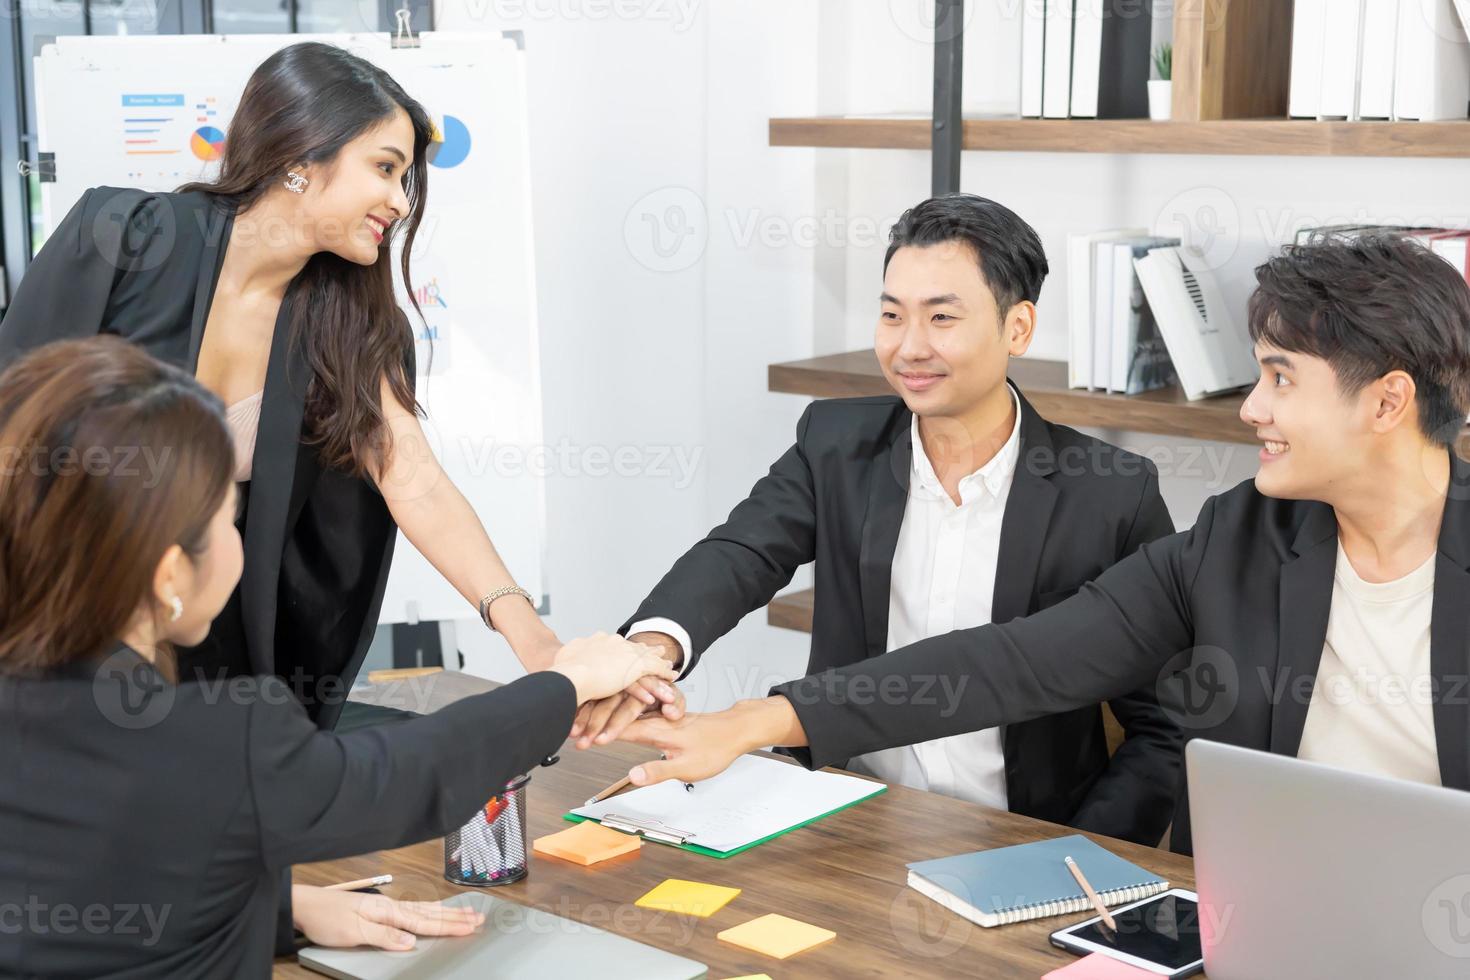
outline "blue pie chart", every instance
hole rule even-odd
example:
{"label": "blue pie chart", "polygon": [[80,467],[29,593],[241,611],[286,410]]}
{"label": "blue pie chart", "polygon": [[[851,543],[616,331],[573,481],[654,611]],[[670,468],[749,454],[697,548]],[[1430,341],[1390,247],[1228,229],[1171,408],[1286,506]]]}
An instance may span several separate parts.
{"label": "blue pie chart", "polygon": [[456,117],[445,114],[441,130],[444,141],[437,143],[431,143],[426,153],[429,164],[444,169],[455,167],[464,162],[470,152],[471,140],[469,131],[465,124]]}

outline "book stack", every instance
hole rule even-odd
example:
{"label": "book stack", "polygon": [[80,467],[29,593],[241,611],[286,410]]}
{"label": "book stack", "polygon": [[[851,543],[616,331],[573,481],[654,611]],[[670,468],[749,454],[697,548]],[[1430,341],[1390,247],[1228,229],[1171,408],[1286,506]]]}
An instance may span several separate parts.
{"label": "book stack", "polygon": [[1175,371],[1133,263],[1154,248],[1178,245],[1180,240],[1150,236],[1141,228],[1069,236],[1069,386],[1135,395],[1176,383]]}
{"label": "book stack", "polygon": [[1152,28],[1152,0],[1121,4],[1107,0],[1026,0],[1022,5],[1022,117],[1070,118],[1146,118],[1148,114],[1148,85]]}
{"label": "book stack", "polygon": [[1470,0],[1294,0],[1289,110],[1291,117],[1324,119],[1389,119],[1407,121],[1463,119],[1470,115],[1470,52],[1465,25],[1470,22]]}
{"label": "book stack", "polygon": [[1173,239],[1146,235],[1140,228],[1069,236],[1069,386],[1134,395],[1178,383],[1191,401],[1253,384],[1257,376],[1248,336],[1234,311],[1227,306],[1202,252]]}

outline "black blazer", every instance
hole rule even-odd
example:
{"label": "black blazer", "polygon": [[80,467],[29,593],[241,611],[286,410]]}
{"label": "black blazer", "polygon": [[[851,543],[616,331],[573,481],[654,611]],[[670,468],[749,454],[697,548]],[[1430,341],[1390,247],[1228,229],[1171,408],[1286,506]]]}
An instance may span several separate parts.
{"label": "black blazer", "polygon": [[[269,976],[275,952],[291,948],[289,867],[418,843],[461,826],[511,779],[531,769],[563,742],[575,710],[575,688],[555,672],[536,673],[418,719],[340,736],[317,729],[279,678],[236,678],[218,687],[205,684],[168,685],[138,654],[122,646],[108,657],[71,665],[42,678],[0,677],[0,908],[22,908],[27,925],[0,942],[0,976],[120,978]],[[83,911],[96,906],[106,928],[81,928]],[[58,919],[56,910],[70,908],[75,919]]]}
{"label": "black blazer", "polygon": [[[302,420],[310,372],[302,348],[290,338],[290,288],[276,319],[243,526],[245,567],[238,589],[200,648],[181,650],[181,673],[276,674],[285,678],[320,725],[333,725],[376,629],[397,529],[380,494],[370,482],[321,467],[314,449],[302,443]],[[0,371],[26,351],[52,341],[111,333],[133,341],[156,357],[194,373],[209,310],[235,216],[234,210],[203,191],[179,194],[101,187],[89,189],[62,221],[28,269],[0,326]]]}
{"label": "black blazer", "polygon": [[[911,414],[897,396],[815,401],[798,423],[796,443],[718,527],[681,557],[622,629],[648,616],[668,617],[688,629],[693,643],[686,674],[708,646],[787,585],[798,567],[815,559],[815,598],[809,672],[851,664],[886,651],[891,569],[907,499],[912,458]],[[1151,465],[1147,460],[1043,419],[1022,396],[1018,465],[1002,521],[992,621],[1004,622],[1059,602],[1143,543],[1174,532]],[[1003,735],[1008,803],[1013,811],[1151,845],[1159,843],[1171,814],[1180,764],[1179,730],[1159,706],[1151,689],[1109,691],[1110,704],[1128,736],[1110,762],[1097,697],[1044,718],[1008,725]],[[860,750],[827,755],[822,764],[843,764]],[[929,739],[915,728],[892,744],[908,744]]]}
{"label": "black blazer", "polygon": [[[1334,510],[1323,502],[1270,499],[1247,482],[1206,502],[1193,529],[1145,545],[1066,601],[1030,618],[924,640],[887,656],[776,687],[793,703],[811,744],[794,754],[813,767],[877,748],[1039,717],[1147,685],[1158,688],[1188,737],[1200,737],[1290,756],[1298,752],[1327,630],[1336,564],[1337,526]],[[1470,656],[1470,466],[1452,455],[1452,481],[1442,520],[1432,600],[1431,657],[1434,723],[1442,784],[1470,790],[1470,703],[1465,695]],[[933,675],[970,678],[956,713],[946,718],[923,704],[843,704],[842,691],[860,676],[864,686],[883,676],[907,686]],[[1191,853],[1189,813],[1183,783],[1171,843],[1180,852]]]}

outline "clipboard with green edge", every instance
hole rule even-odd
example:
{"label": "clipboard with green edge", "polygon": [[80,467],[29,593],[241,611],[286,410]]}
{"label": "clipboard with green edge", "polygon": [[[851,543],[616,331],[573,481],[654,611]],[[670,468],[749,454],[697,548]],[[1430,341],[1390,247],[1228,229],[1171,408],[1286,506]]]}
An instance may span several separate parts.
{"label": "clipboard with green edge", "polygon": [[[722,859],[741,853],[776,838],[872,799],[888,790],[887,784],[875,783],[876,790],[858,799],[790,826],[767,836],[750,842],[728,851],[719,851],[692,843],[678,843],[642,832],[637,833],[643,839],[712,857]],[[568,812],[563,815],[564,819],[576,823],[591,821],[602,823],[599,819]],[[630,832],[619,826],[620,832]]]}

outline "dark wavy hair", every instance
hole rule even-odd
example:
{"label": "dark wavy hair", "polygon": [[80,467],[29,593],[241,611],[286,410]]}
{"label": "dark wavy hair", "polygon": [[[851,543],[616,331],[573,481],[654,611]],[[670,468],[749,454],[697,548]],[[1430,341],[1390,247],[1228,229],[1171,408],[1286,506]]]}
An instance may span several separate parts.
{"label": "dark wavy hair", "polygon": [[1417,241],[1397,233],[1379,232],[1352,239],[1319,236],[1301,245],[1289,245],[1254,271],[1259,284],[1248,301],[1248,326],[1252,341],[1326,360],[1336,374],[1339,391],[1350,396],[1391,371],[1404,370],[1415,382],[1419,427],[1430,442],[1453,446],[1470,412],[1470,287],[1455,267]]}
{"label": "dark wavy hair", "polygon": [[433,127],[426,110],[384,70],[339,47],[308,41],[283,48],[264,61],[250,77],[230,126],[219,173],[215,181],[184,184],[177,192],[204,191],[237,210],[248,208],[297,163],[331,163],[347,143],[404,110],[414,128],[414,158],[403,179],[410,213],[393,224],[373,266],[362,266],[327,251],[313,255],[293,283],[291,342],[301,344],[313,374],[307,393],[305,432],[326,466],[364,475],[367,461],[382,458],[388,440],[380,398],[380,382],[384,376],[398,401],[422,416],[411,368],[415,335],[394,296],[390,246],[405,225],[401,274],[415,311],[423,317],[410,283],[409,257],[426,206],[427,154]]}
{"label": "dark wavy hair", "polygon": [[958,193],[927,199],[906,211],[891,230],[883,267],[885,272],[894,254],[902,247],[922,247],[956,241],[968,244],[977,256],[983,279],[995,298],[1002,323],[1009,310],[1021,300],[1036,302],[1049,267],[1041,241],[1032,227],[1011,210],[992,200],[975,195]]}

